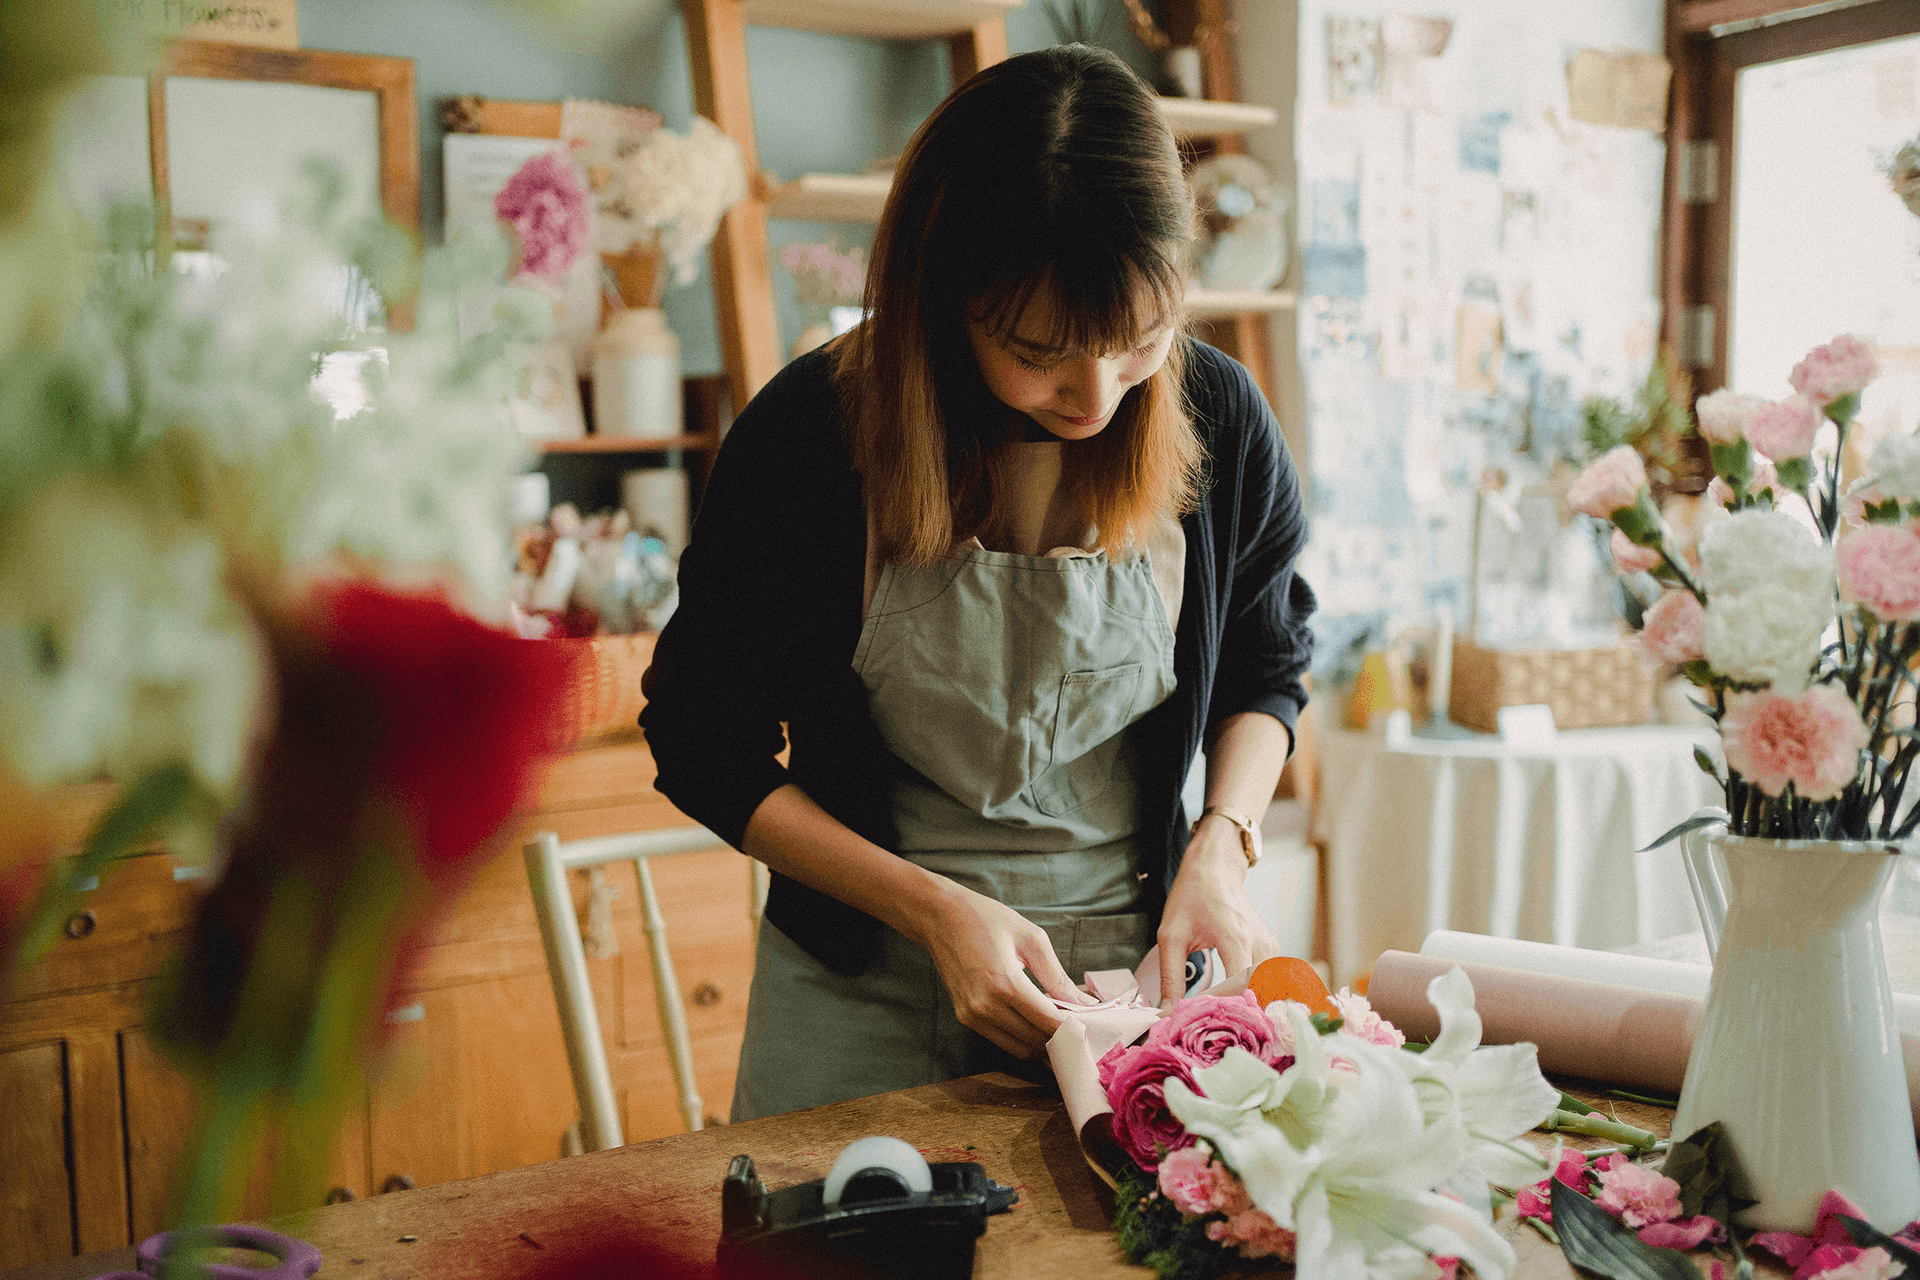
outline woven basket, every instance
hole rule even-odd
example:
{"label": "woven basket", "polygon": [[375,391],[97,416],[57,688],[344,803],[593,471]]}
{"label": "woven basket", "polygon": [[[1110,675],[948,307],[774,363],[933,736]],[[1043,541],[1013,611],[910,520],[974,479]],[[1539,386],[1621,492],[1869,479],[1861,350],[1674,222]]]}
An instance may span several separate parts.
{"label": "woven basket", "polygon": [[651,660],[655,637],[652,633],[545,641],[577,651],[574,682],[561,713],[561,740],[568,744],[616,732],[633,730],[642,705],[641,680]]}
{"label": "woven basket", "polygon": [[1507,706],[1545,704],[1551,708],[1557,728],[1568,729],[1638,724],[1652,720],[1656,669],[1638,645],[1628,642],[1609,647],[1566,651],[1488,650],[1459,639],[1453,644],[1448,714],[1453,723],[1484,732],[1498,731],[1497,710]]}

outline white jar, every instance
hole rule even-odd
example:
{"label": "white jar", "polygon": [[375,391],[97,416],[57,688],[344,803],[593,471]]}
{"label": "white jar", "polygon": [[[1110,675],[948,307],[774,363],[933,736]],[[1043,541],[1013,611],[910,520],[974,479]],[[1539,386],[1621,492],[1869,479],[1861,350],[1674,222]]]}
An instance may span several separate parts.
{"label": "white jar", "polygon": [[595,434],[655,439],[677,436],[684,432],[678,340],[658,308],[631,308],[614,313],[593,342],[592,398]]}

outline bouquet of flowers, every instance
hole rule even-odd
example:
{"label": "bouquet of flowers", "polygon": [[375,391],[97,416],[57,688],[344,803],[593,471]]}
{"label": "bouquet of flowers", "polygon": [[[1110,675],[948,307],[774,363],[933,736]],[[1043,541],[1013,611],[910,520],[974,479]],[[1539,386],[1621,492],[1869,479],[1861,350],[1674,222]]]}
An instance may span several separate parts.
{"label": "bouquet of flowers", "polygon": [[1430,1046],[1411,1046],[1359,996],[1343,991],[1319,1014],[1296,1000],[1262,1004],[1254,993],[1191,996],[1152,1024],[1138,1044],[1118,1044],[1098,1061],[1116,1140],[1125,1153],[1118,1202],[1122,1242],[1132,1260],[1153,1266],[1162,1277],[1197,1280],[1251,1267],[1293,1265],[1304,1280],[1333,1276],[1426,1280],[1451,1276],[1462,1261],[1484,1280],[1502,1280],[1516,1263],[1513,1249],[1493,1227],[1489,1186],[1532,1184],[1550,1165],[1521,1135],[1548,1119],[1562,1095],[1541,1076],[1533,1044],[1483,1047],[1471,983],[1457,967],[1433,981],[1427,994],[1440,1015],[1441,1034]]}
{"label": "bouquet of flowers", "polygon": [[1621,573],[1649,572],[1665,590],[1645,612],[1642,640],[1651,655],[1678,666],[1711,700],[1701,704],[1718,724],[1727,768],[1698,751],[1699,764],[1723,784],[1735,835],[1850,840],[1906,838],[1920,822],[1920,811],[1905,794],[1920,747],[1913,711],[1920,638],[1920,437],[1895,433],[1874,448],[1866,474],[1841,491],[1841,455],[1863,388],[1878,375],[1878,359],[1866,340],[1844,335],[1810,353],[1791,373],[1792,397],[1772,402],[1722,389],[1697,402],[1698,433],[1707,440],[1715,474],[1707,492],[1711,513],[1692,556],[1682,553],[1651,498],[1641,457],[1626,445],[1605,453],[1580,475],[1567,494],[1573,508],[1613,525],[1612,549]]}
{"label": "bouquet of flowers", "polygon": [[793,276],[796,297],[802,307],[809,324],[826,323],[833,308],[857,305],[861,302],[867,264],[865,248],[857,245],[844,249],[832,243],[795,243],[783,247],[780,264]]}
{"label": "bouquet of flowers", "polygon": [[740,147],[713,122],[697,115],[684,135],[659,126],[617,144],[605,163],[588,165],[596,196],[595,248],[604,255],[624,255],[637,249],[656,248],[672,267],[675,280],[683,285],[696,279],[699,256],[713,236],[724,213],[747,194],[747,175]]}

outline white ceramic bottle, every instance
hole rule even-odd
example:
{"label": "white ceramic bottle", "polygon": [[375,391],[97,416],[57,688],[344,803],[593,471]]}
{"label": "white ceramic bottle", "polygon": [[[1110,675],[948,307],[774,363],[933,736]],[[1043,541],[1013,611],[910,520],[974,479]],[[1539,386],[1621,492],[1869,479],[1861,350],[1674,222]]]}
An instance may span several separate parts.
{"label": "white ceramic bottle", "polygon": [[595,434],[655,439],[680,435],[684,431],[678,341],[659,308],[630,308],[614,313],[594,340],[592,401]]}

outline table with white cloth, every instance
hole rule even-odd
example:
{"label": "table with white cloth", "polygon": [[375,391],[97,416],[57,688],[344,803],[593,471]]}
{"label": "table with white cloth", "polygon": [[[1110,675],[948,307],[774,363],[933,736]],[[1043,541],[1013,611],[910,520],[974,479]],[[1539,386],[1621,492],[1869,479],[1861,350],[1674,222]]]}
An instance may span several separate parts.
{"label": "table with white cloth", "polygon": [[1316,828],[1327,849],[1329,960],[1336,986],[1358,978],[1387,949],[1417,951],[1428,933],[1441,928],[1610,951],[1699,929],[1678,841],[1650,851],[1646,847],[1701,806],[1723,804],[1720,788],[1694,761],[1694,748],[1714,742],[1710,727],[1650,725],[1564,731],[1523,746],[1494,735],[1441,738],[1330,730],[1322,743],[1323,783]]}

